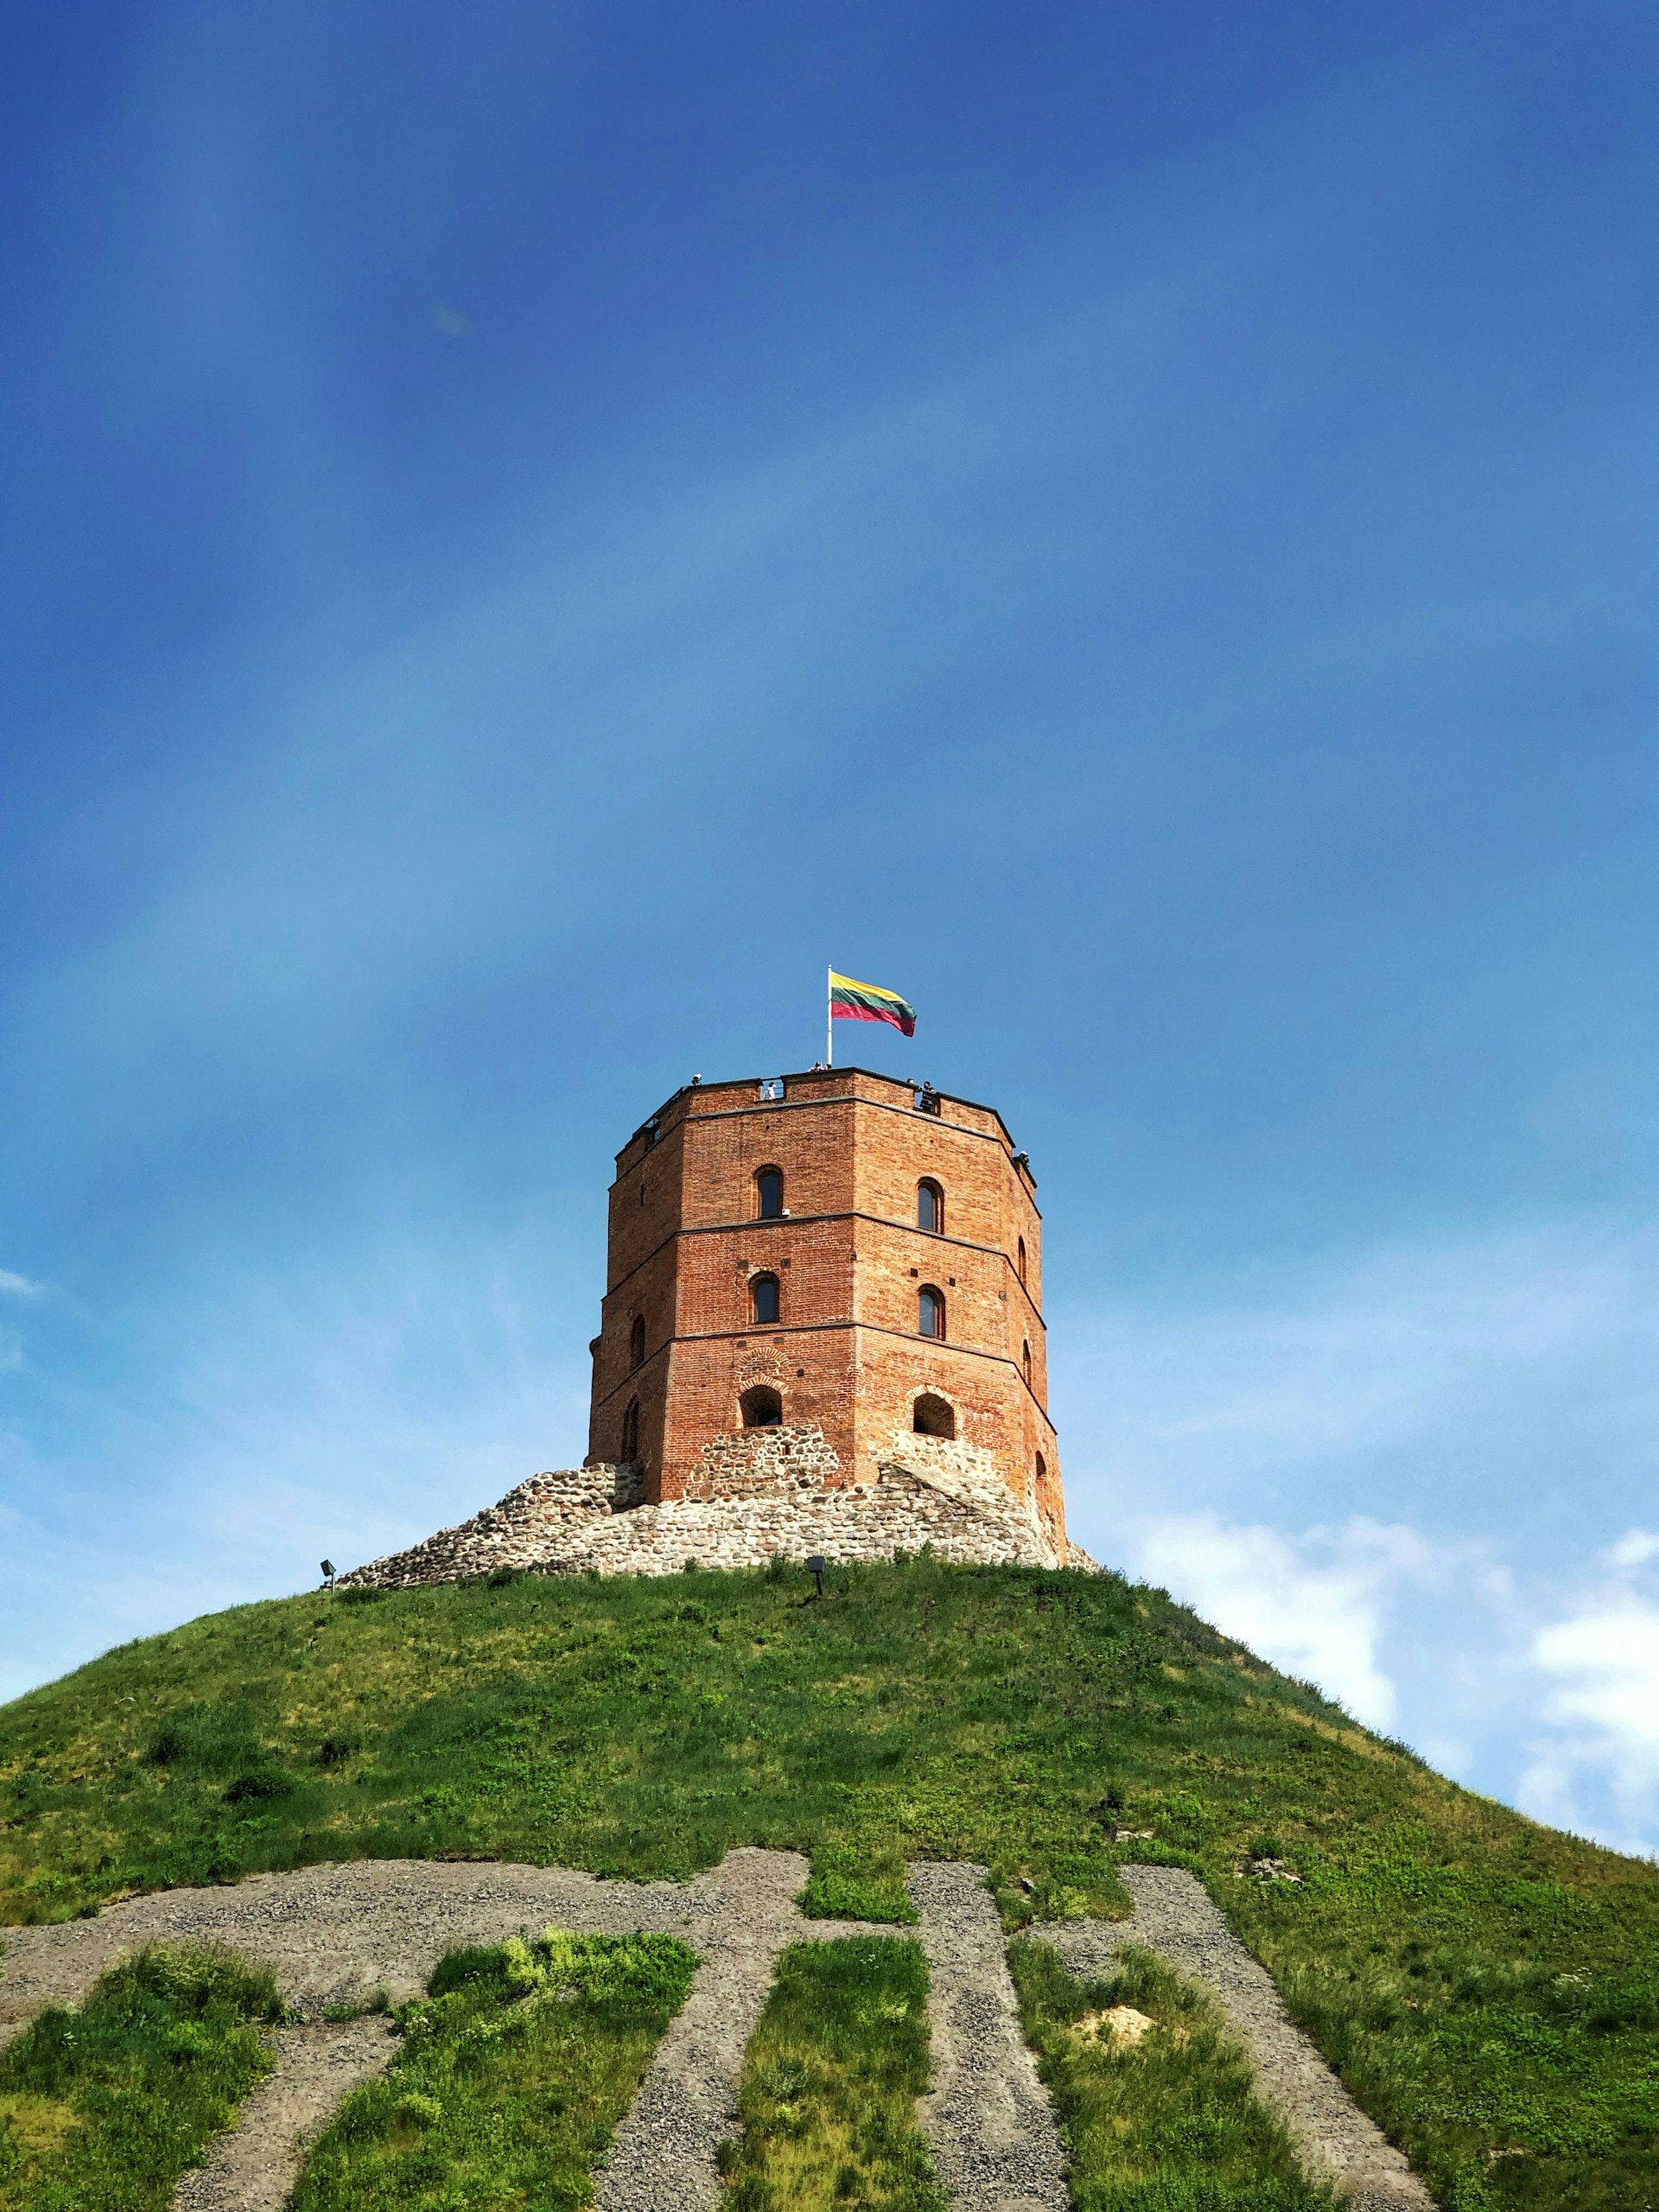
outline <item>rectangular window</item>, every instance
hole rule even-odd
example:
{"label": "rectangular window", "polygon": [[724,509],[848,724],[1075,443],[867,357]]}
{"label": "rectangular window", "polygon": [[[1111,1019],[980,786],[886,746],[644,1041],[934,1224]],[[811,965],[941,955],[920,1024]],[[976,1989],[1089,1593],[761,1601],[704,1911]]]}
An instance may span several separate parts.
{"label": "rectangular window", "polygon": [[785,1080],[781,1077],[763,1079],[759,1085],[759,1096],[761,1101],[784,1100],[785,1095]]}

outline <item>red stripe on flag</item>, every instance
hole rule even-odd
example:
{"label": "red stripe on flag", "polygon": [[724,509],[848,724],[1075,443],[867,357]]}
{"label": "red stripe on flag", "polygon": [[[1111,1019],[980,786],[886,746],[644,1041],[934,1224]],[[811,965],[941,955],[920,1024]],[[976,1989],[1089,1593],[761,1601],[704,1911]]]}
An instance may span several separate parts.
{"label": "red stripe on flag", "polygon": [[836,1002],[831,1005],[831,1014],[833,1019],[849,1019],[880,1022],[899,1028],[906,1036],[914,1035],[914,1024],[905,1020],[895,1013],[878,1012],[874,1009]]}

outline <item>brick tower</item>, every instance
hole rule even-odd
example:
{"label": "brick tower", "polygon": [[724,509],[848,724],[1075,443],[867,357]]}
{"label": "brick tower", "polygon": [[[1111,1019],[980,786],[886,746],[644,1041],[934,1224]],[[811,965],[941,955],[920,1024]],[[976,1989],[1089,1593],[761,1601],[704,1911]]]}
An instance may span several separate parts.
{"label": "brick tower", "polygon": [[812,1474],[835,1485],[874,1481],[883,1465],[997,1478],[1031,1510],[1064,1558],[1064,1507],[1054,1431],[1047,1415],[1039,1223],[1032,1172],[995,1110],[856,1069],[836,1068],[776,1078],[687,1086],[672,1096],[618,1154],[609,1208],[607,1285],[594,1354],[588,1463],[637,1465],[650,1503],[719,1496]]}

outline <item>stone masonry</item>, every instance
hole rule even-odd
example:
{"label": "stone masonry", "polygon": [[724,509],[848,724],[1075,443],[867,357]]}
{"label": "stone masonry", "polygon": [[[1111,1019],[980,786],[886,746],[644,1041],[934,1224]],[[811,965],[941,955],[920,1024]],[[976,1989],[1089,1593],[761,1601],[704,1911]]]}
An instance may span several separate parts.
{"label": "stone masonry", "polygon": [[658,1574],[678,1572],[688,1560],[711,1569],[762,1566],[779,1555],[795,1562],[817,1554],[834,1561],[887,1560],[930,1546],[935,1555],[959,1563],[1095,1567],[1077,1547],[1058,1550],[1036,1513],[1015,1497],[972,1446],[912,1436],[908,1465],[895,1459],[879,1466],[876,1481],[846,1484],[820,1427],[806,1424],[741,1433],[711,1445],[698,1469],[694,1494],[644,1505],[637,1467],[603,1465],[535,1475],[473,1520],[340,1577],[340,1585],[401,1588],[469,1579],[503,1571]]}

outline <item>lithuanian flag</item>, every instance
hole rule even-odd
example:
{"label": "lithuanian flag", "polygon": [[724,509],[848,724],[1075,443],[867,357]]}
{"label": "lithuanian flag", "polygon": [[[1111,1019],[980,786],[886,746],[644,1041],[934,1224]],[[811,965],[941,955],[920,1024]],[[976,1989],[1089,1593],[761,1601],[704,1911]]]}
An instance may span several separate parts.
{"label": "lithuanian flag", "polygon": [[830,1017],[884,1022],[899,1028],[906,1038],[913,1035],[917,1019],[914,1010],[906,1001],[892,991],[860,982],[830,970],[829,978]]}

